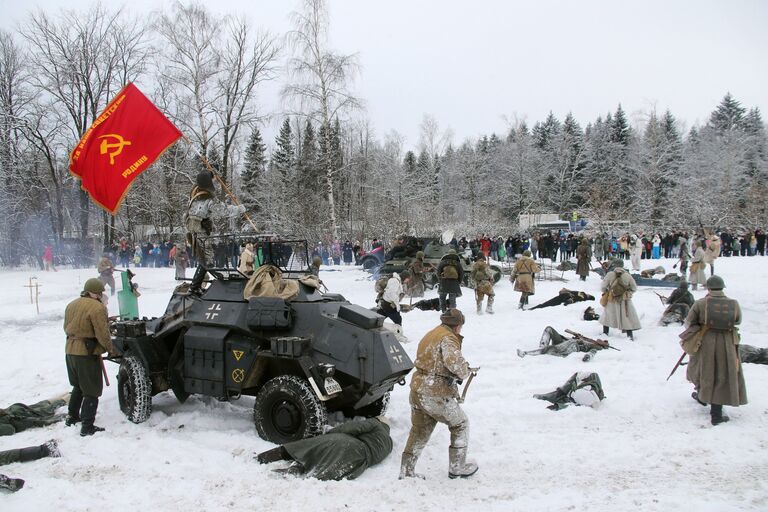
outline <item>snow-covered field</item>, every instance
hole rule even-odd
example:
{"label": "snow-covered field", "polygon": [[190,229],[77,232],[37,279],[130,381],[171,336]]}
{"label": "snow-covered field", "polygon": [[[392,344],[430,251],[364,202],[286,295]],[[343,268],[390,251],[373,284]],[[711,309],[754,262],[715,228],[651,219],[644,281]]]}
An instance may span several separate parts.
{"label": "snow-covered field", "polygon": [[[566,327],[592,337],[602,333],[599,323],[580,320],[587,303],[532,311],[517,311],[518,295],[506,279],[496,286],[496,315],[476,316],[471,290],[458,300],[466,315],[464,353],[471,364],[482,367],[470,390],[465,408],[471,422],[470,453],[481,469],[471,480],[447,479],[448,431],[439,425],[417,466],[428,480],[397,480],[400,456],[410,425],[407,387],[396,387],[388,413],[395,448],[389,458],[354,481],[324,482],[279,476],[252,460],[253,454],[273,446],[257,437],[251,420],[252,398],[226,403],[194,396],[183,405],[166,393],[155,398],[151,419],[140,425],[129,423],[119,410],[114,382],[117,366],[107,363],[113,386],[105,388],[96,422],[108,430],[87,439],[62,423],[0,439],[0,450],[35,444],[54,438],[59,440],[63,457],[1,467],[0,472],[27,480],[25,488],[13,495],[0,495],[0,510],[185,510],[309,510],[400,511],[417,510],[550,511],[698,510],[703,511],[768,510],[768,367],[744,365],[750,404],[739,408],[726,408],[732,422],[711,427],[707,409],[693,402],[683,367],[668,382],[664,380],[682,351],[677,342],[678,326],[658,327],[662,306],[652,290],[641,288],[634,299],[644,327],[632,342],[614,331],[608,340],[622,351],[600,351],[590,363],[583,363],[579,353],[564,359],[548,356],[518,358],[516,348],[535,349],[542,330],[549,324],[562,333]],[[29,403],[68,391],[62,325],[64,307],[96,272],[62,269],[57,273],[19,271],[0,273],[4,291],[0,299],[0,407],[19,401]],[[727,283],[726,294],[740,301],[743,313],[742,342],[766,346],[768,258],[718,258],[716,267]],[[598,409],[571,407],[555,413],[530,395],[553,390],[575,371],[598,371],[607,397]],[[350,267],[322,268],[321,277],[330,289],[363,306],[373,306],[373,284],[362,270]],[[135,280],[141,284],[141,315],[161,315],[174,285],[172,269],[139,269]],[[569,282],[538,283],[531,306],[554,296],[562,286],[599,296],[599,277],[591,276],[584,284],[571,272],[565,272]],[[438,323],[438,313],[415,311],[404,315],[404,331],[412,341],[405,346],[413,359],[420,337]],[[42,283],[39,316],[24,285],[32,274]],[[671,271],[672,260],[643,261],[643,269],[661,264]],[[110,313],[117,313],[117,300],[111,301]]]}

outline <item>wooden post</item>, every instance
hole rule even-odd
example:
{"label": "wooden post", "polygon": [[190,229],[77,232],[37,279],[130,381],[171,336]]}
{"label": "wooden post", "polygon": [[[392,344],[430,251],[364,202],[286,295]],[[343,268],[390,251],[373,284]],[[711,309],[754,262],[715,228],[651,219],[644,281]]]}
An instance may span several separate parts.
{"label": "wooden post", "polygon": [[[34,303],[36,306],[37,314],[40,314],[39,307],[39,289],[42,285],[38,284],[37,277],[29,277],[29,284],[22,286],[29,288],[30,294],[30,304]],[[33,294],[32,288],[35,288],[34,295]],[[34,279],[34,284],[32,283]]]}

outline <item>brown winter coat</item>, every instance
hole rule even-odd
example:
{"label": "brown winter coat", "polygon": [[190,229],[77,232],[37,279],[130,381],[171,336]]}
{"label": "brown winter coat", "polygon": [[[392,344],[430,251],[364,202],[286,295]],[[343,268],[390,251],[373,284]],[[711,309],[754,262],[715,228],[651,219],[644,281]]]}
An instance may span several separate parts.
{"label": "brown winter coat", "polygon": [[411,382],[411,392],[422,396],[426,395],[435,397],[452,398],[458,398],[458,391],[457,380],[465,380],[469,375],[469,365],[461,353],[461,349],[463,337],[454,333],[450,327],[442,324],[426,334],[419,344],[415,364],[416,369]]}
{"label": "brown winter coat", "polygon": [[589,273],[589,263],[592,257],[592,251],[587,242],[583,242],[576,248],[577,266],[576,273],[581,276],[586,277]]}
{"label": "brown winter coat", "polygon": [[710,242],[706,250],[705,249],[704,262],[707,264],[711,264],[719,257],[721,249],[721,243],[719,238],[713,237]]}
{"label": "brown winter coat", "polygon": [[540,272],[541,269],[536,262],[527,256],[523,256],[516,261],[511,274],[511,280],[515,283],[514,290],[532,295],[535,293],[534,274]]}
{"label": "brown winter coat", "polygon": [[[687,368],[687,378],[697,389],[699,400],[706,403],[734,406],[742,405],[747,403],[745,383],[738,351],[739,337],[737,325],[741,323],[741,313],[738,302],[731,300],[729,304],[733,311],[731,319],[733,327],[721,329],[709,327],[701,338],[701,345],[690,357],[690,362]],[[696,301],[686,318],[686,326],[705,328],[711,310],[707,308],[709,299],[723,299],[727,298],[721,290],[711,290],[705,298]]]}
{"label": "brown winter coat", "polygon": [[[67,335],[65,354],[83,356],[90,355],[99,355],[106,352],[115,353],[111,340],[111,336],[108,325],[108,315],[106,307],[97,299],[81,297],[69,303],[65,309],[64,330]],[[98,341],[93,352],[89,353],[86,347],[85,339],[94,339]]]}

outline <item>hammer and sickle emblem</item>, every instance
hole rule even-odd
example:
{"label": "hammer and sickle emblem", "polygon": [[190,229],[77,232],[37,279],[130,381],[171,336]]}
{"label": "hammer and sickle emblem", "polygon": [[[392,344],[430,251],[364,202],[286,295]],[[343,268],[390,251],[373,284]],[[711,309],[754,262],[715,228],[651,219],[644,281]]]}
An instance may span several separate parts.
{"label": "hammer and sickle emblem", "polygon": [[[126,141],[123,137],[117,134],[108,134],[97,138],[102,139],[113,138],[116,142],[110,143],[106,140],[102,140],[100,147],[100,154],[104,155],[108,153],[110,158],[110,165],[114,165],[114,157],[120,154],[125,146],[131,145],[131,141]],[[109,151],[113,149],[115,151]]]}

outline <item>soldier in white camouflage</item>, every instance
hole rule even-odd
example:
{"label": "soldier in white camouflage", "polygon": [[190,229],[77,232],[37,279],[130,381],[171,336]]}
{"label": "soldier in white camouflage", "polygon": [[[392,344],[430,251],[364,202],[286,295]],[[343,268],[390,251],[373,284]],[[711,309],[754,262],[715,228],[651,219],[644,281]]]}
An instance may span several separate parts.
{"label": "soldier in white camouflage", "polygon": [[212,172],[202,170],[196,177],[196,186],[192,189],[185,219],[185,223],[187,230],[187,241],[200,264],[207,265],[213,264],[213,245],[210,241],[205,245],[198,239],[201,237],[210,236],[214,229],[213,221],[224,218],[231,217],[245,212],[245,207],[241,205],[227,205],[216,198]]}

